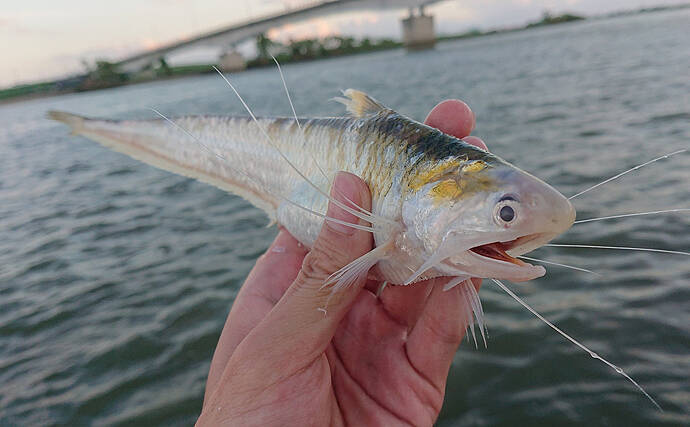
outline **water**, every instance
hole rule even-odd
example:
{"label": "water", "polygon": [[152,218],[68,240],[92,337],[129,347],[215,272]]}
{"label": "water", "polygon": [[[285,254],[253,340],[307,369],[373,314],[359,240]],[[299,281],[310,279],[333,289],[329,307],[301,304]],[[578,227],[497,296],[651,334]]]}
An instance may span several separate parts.
{"label": "water", "polygon": [[[216,342],[238,287],[277,231],[265,228],[266,217],[241,199],[196,182],[152,168],[68,134],[65,128],[43,118],[49,108],[116,118],[152,117],[151,105],[168,114],[244,112],[219,77],[210,75],[0,106],[0,425],[104,424],[149,425],[190,425],[200,411],[206,374]],[[340,105],[326,101],[348,86],[363,89],[401,112],[421,120],[437,101],[459,96],[471,105],[479,118],[476,134],[484,138],[494,152],[551,183],[569,196],[617,172],[667,152],[690,147],[690,46],[686,33],[690,11],[579,23],[438,45],[437,50],[411,54],[395,51],[283,67],[299,113],[306,115],[341,114]],[[440,425],[534,425],[579,424],[637,425],[690,423],[690,264],[685,256],[545,247],[533,256],[594,269],[604,277],[549,267],[545,278],[511,287],[548,318],[635,377],[667,411],[661,414],[621,376],[558,336],[489,282],[481,290],[490,337],[486,351],[463,343],[451,370]],[[579,218],[690,206],[690,154],[682,154],[575,199]],[[576,225],[560,242],[654,247],[685,251],[690,250],[689,215],[671,214]],[[290,114],[276,70],[266,69],[236,75],[233,79],[257,114]]]}

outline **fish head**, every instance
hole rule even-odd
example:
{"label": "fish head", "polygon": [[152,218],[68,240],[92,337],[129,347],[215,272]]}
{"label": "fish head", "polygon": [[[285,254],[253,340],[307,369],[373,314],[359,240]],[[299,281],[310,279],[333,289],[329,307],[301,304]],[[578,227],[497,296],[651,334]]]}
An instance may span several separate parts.
{"label": "fish head", "polygon": [[422,248],[424,258],[433,260],[432,264],[439,274],[452,276],[469,275],[476,277],[503,279],[519,282],[543,276],[546,270],[516,258],[543,245],[570,228],[575,218],[575,210],[566,197],[545,182],[484,151],[486,155],[480,159],[447,159],[413,178],[411,182],[412,195],[403,202],[403,222]]}

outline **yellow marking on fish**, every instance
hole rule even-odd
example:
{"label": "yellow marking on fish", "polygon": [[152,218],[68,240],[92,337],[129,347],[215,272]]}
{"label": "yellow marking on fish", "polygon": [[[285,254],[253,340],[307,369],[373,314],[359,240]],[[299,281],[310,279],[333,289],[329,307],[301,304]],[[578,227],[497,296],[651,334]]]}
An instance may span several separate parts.
{"label": "yellow marking on fish", "polygon": [[450,159],[440,163],[430,169],[421,171],[411,178],[409,187],[413,190],[416,191],[425,185],[448,172],[452,169],[459,167],[463,159],[454,159]]}
{"label": "yellow marking on fish", "polygon": [[456,181],[452,179],[448,179],[441,182],[434,186],[431,191],[435,201],[439,201],[450,199],[454,199],[458,198],[462,195],[462,191],[460,187]]}
{"label": "yellow marking on fish", "polygon": [[461,169],[464,173],[459,175],[453,179],[447,179],[436,184],[430,191],[432,197],[435,203],[439,204],[443,202],[454,202],[471,195],[480,192],[487,192],[496,191],[498,186],[494,179],[490,176],[480,172],[487,166],[483,161],[481,166],[474,166],[470,165],[468,173],[465,168]]}
{"label": "yellow marking on fish", "polygon": [[464,173],[475,173],[480,171],[484,169],[488,166],[484,161],[478,160],[463,166],[461,170]]}

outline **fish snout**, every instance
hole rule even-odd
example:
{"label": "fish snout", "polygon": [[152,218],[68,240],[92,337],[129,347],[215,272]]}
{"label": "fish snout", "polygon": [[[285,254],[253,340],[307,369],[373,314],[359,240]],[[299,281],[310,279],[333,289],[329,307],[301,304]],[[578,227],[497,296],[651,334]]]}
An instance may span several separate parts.
{"label": "fish snout", "polygon": [[560,193],[554,190],[554,192],[558,194],[550,202],[551,206],[548,210],[548,221],[550,221],[550,225],[554,234],[559,235],[568,230],[574,223],[576,215],[576,211],[570,201]]}
{"label": "fish snout", "polygon": [[524,225],[526,232],[550,234],[554,236],[562,234],[570,228],[574,222],[576,214],[574,207],[566,197],[554,188],[535,177],[525,173],[518,181],[516,191],[522,208],[526,212]]}

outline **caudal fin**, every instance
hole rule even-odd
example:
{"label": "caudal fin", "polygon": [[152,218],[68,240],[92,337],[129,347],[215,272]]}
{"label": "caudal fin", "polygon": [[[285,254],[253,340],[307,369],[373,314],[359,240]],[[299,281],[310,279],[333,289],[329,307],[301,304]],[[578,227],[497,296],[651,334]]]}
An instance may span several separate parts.
{"label": "caudal fin", "polygon": [[62,111],[51,110],[47,114],[48,118],[61,122],[67,125],[71,128],[73,134],[78,134],[83,130],[83,126],[86,119],[85,117],[70,113]]}

